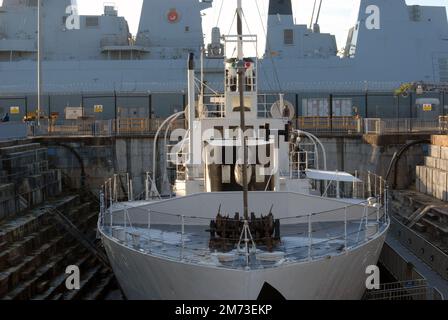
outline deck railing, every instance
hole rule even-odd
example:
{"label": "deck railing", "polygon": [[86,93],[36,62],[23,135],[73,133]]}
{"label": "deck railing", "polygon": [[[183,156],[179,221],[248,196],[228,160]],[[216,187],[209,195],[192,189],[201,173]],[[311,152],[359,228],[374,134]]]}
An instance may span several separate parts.
{"label": "deck railing", "polygon": [[[266,267],[266,261],[259,257],[258,253],[252,251],[248,253],[237,247],[228,247],[219,253],[210,248],[210,226],[213,219],[182,214],[178,212],[163,212],[161,208],[155,209],[145,202],[138,204],[127,202],[117,202],[114,190],[108,185],[101,193],[100,199],[101,207],[99,226],[103,233],[126,246],[148,253],[188,262],[205,263],[211,259],[223,259],[223,267],[238,268],[244,265],[253,268]],[[278,219],[281,227],[280,235],[281,241],[275,252],[283,252],[278,258],[278,263],[307,261],[344,253],[373,239],[383,232],[389,223],[387,188],[382,189],[378,188],[370,199],[355,204],[339,202],[336,208],[320,212],[301,213],[296,216],[289,216]],[[232,238],[220,239],[234,244],[241,240],[240,235],[234,232]],[[253,233],[253,240],[257,243],[264,241],[266,236]],[[229,224],[238,225],[242,223],[241,219],[228,219]],[[236,254],[230,261],[226,261],[228,252]],[[250,263],[246,263],[247,254],[250,258]]]}
{"label": "deck railing", "polygon": [[[222,261],[224,266],[230,268],[238,268],[243,265],[255,268],[261,267],[265,261],[251,248],[250,252],[245,252],[242,248],[234,247],[228,247],[217,252],[210,248],[210,238],[206,236],[212,219],[201,218],[197,217],[127,206],[120,202],[121,209],[117,211],[115,207],[103,208],[100,217],[100,229],[108,236],[128,247],[152,254],[186,262],[205,263],[214,257],[221,259],[220,254],[224,255],[234,252],[236,256],[230,262]],[[276,262],[298,262],[316,260],[333,255],[338,255],[351,250],[373,239],[383,232],[389,220],[383,208],[374,207],[364,203],[356,205],[348,205],[338,209],[279,219],[282,227],[280,244],[275,252],[283,252]],[[246,240],[237,236],[233,238],[220,239],[232,243]],[[332,222],[323,222],[319,220],[324,216],[336,219]],[[266,239],[254,236],[253,240],[257,242]],[[248,264],[244,258],[247,254],[250,259]],[[241,223],[241,220],[227,222]],[[359,219],[349,218],[359,215]],[[100,203],[107,203],[104,199]],[[223,256],[224,260],[229,257]]]}

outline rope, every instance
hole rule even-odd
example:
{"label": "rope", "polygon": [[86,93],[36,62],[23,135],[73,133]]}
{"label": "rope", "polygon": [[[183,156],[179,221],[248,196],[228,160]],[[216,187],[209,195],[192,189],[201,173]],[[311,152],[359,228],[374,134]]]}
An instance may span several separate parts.
{"label": "rope", "polygon": [[277,68],[274,60],[271,53],[272,51],[267,34],[266,29],[264,25],[262,16],[258,3],[258,1],[255,1],[257,10],[262,26],[263,33],[266,39],[266,47],[268,50],[268,55],[271,60],[271,61],[273,68],[274,74],[280,93],[282,92],[282,89],[279,77]]}
{"label": "rope", "polygon": [[224,0],[221,1],[221,5],[220,7],[217,21],[216,26],[217,27],[218,27],[220,20],[222,12],[224,1]]}

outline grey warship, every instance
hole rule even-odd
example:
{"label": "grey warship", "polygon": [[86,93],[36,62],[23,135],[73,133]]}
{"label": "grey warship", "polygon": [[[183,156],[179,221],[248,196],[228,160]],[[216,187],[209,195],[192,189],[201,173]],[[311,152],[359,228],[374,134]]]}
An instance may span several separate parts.
{"label": "grey warship", "polygon": [[[69,0],[42,0],[43,23],[42,32],[43,44],[42,115],[67,118],[67,107],[82,108],[82,115],[104,120],[118,118],[164,118],[181,109],[185,101],[187,84],[181,75],[185,74],[185,57],[192,51],[198,60],[204,50],[204,76],[209,86],[222,91],[222,41],[220,28],[212,29],[212,43],[204,44],[201,12],[213,5],[213,0],[188,0],[144,1],[138,31],[135,36],[130,34],[128,24],[113,5],[105,5],[103,14],[95,16],[80,16],[79,29],[70,30],[71,6],[77,3]],[[318,23],[309,26],[295,24],[290,1],[270,0],[265,53],[260,62],[259,89],[261,93],[283,92],[287,100],[294,105],[299,116],[324,116],[332,113],[337,116],[353,116],[354,112],[363,117],[390,117],[396,113],[387,107],[394,101],[391,93],[403,83],[422,81],[429,83],[443,83],[448,81],[448,27],[446,7],[407,5],[405,0],[361,0],[357,21],[348,34],[345,48],[337,48],[335,36],[321,31]],[[36,110],[37,71],[36,66],[37,47],[36,34],[37,0],[4,0],[0,12],[0,68],[2,75],[0,82],[0,108],[5,112],[14,105],[11,121],[21,121],[27,114]],[[433,117],[444,113],[443,104],[440,100],[430,113],[401,107],[400,117]],[[378,94],[369,105],[362,96],[367,93]],[[330,94],[338,94],[331,106],[327,99]],[[118,107],[113,105],[116,95],[121,96]],[[97,104],[103,105],[101,112],[94,112]],[[407,100],[401,104],[409,105]]]}

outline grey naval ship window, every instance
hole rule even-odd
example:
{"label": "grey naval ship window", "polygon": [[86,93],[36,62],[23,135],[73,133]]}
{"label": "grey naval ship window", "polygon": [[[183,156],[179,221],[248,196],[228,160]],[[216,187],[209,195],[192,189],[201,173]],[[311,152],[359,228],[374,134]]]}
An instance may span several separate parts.
{"label": "grey naval ship window", "polygon": [[99,23],[99,18],[96,16],[89,16],[91,17],[86,17],[86,27],[98,27]]}
{"label": "grey naval ship window", "polygon": [[37,7],[37,0],[28,0],[27,2],[27,6],[32,7]]}
{"label": "grey naval ship window", "polygon": [[293,45],[294,43],[294,33],[292,29],[285,29],[284,32],[284,45]]}

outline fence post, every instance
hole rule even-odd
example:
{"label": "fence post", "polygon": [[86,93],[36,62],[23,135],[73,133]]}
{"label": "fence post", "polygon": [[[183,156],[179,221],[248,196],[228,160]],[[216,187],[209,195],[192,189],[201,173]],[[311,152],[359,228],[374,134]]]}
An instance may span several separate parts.
{"label": "fence post", "polygon": [[131,201],[130,192],[130,178],[129,173],[126,174],[127,186],[127,191],[128,201]]}
{"label": "fence post", "polygon": [[378,180],[378,176],[376,174],[372,177],[375,179],[375,192],[374,194],[375,198],[376,198],[378,194],[377,190],[378,192],[377,184]]}
{"label": "fence post", "polygon": [[113,205],[113,200],[112,185],[112,179],[109,179],[109,190],[110,204],[111,208]]}
{"label": "fence post", "polygon": [[127,216],[127,209],[126,207],[123,211],[124,223],[124,228],[125,234],[126,236],[127,222],[126,220]]}
{"label": "fence post", "polygon": [[379,203],[377,206],[377,224],[379,224],[380,218],[380,209],[381,207]]}
{"label": "fence post", "polygon": [[385,211],[384,218],[384,222],[387,223],[388,216],[389,212],[389,190],[387,185],[386,184],[385,191],[385,196],[384,203],[385,201],[384,213]]}
{"label": "fence post", "polygon": [[383,179],[380,175],[379,180],[379,195],[378,200],[380,205],[382,205],[383,194],[382,191]]}
{"label": "fence post", "polygon": [[345,207],[345,213],[344,211],[345,219],[344,223],[345,223],[344,227],[345,239],[345,243],[344,247],[346,252],[348,251],[348,222],[347,211],[347,207]]}
{"label": "fence post", "polygon": [[100,211],[101,219],[100,217],[101,226],[102,226],[104,221],[105,205],[105,201],[104,192],[103,190],[104,186],[102,186],[100,190],[100,196],[99,194],[100,200]]}
{"label": "fence post", "polygon": [[364,208],[365,214],[365,236],[367,237],[368,224],[369,208],[368,204],[366,204]]}
{"label": "fence post", "polygon": [[149,251],[151,251],[151,209],[148,209],[148,231],[149,247]]}
{"label": "fence post", "polygon": [[114,174],[113,183],[114,184],[113,187],[113,195],[114,193],[113,197],[115,202],[118,202],[117,184],[117,174]]}
{"label": "fence post", "polygon": [[309,242],[309,246],[308,255],[310,261],[312,258],[312,247],[313,243],[312,236],[312,214],[310,213],[308,217],[308,228]]}
{"label": "fence post", "polygon": [[185,259],[184,258],[184,251],[185,241],[184,237],[185,231],[185,217],[183,214],[181,217],[182,228],[181,231],[181,260]]}
{"label": "fence post", "polygon": [[111,231],[112,233],[113,223],[113,214],[112,207],[109,207],[110,221],[110,225]]}

